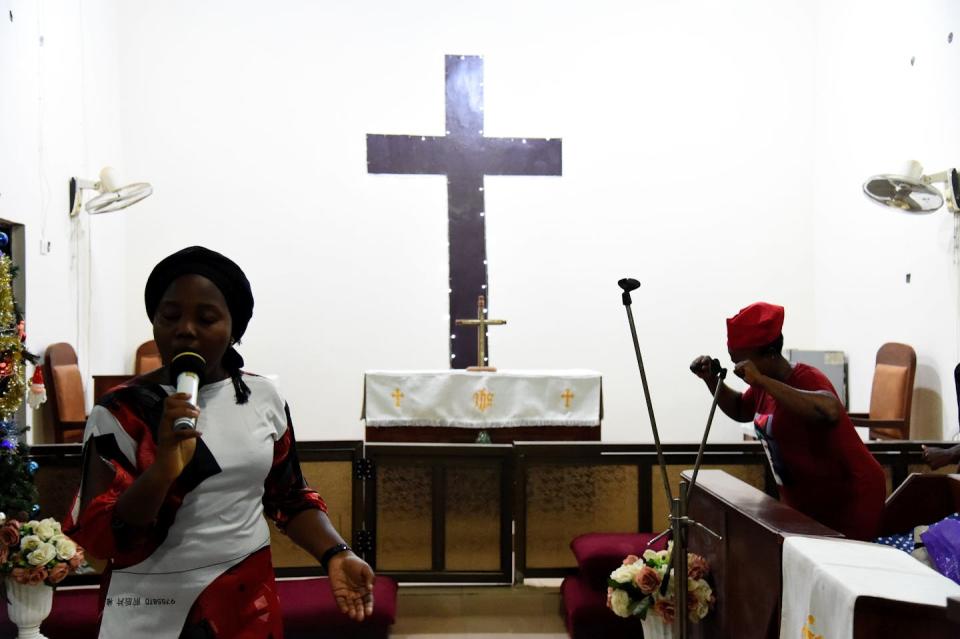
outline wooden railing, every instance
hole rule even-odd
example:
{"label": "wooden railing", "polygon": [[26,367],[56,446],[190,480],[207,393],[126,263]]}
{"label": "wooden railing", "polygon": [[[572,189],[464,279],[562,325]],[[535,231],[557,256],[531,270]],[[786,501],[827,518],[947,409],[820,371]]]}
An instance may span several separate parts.
{"label": "wooden railing", "polygon": [[[667,507],[653,445],[592,442],[537,442],[489,445],[449,444],[365,444],[359,441],[299,441],[297,449],[306,477],[325,498],[340,530],[379,572],[406,582],[464,583],[512,583],[535,577],[556,577],[570,573],[576,563],[567,545],[578,534],[594,531],[616,532],[657,531],[667,528]],[[41,516],[63,517],[79,482],[81,447],[75,444],[33,446],[30,454],[41,465],[35,480],[41,492]],[[705,453],[704,467],[722,469],[771,495],[775,494],[762,447],[756,442],[711,444]],[[923,470],[921,442],[871,442],[867,446],[887,471],[890,491],[900,484],[911,470]],[[316,563],[276,532],[273,553],[279,576],[318,574]],[[665,444],[664,453],[674,491],[681,472],[694,466],[697,444]]]}

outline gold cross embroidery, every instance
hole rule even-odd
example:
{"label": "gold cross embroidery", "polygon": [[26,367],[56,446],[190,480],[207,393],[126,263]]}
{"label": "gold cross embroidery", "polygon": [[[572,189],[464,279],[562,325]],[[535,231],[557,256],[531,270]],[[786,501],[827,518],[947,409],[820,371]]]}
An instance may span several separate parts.
{"label": "gold cross embroidery", "polygon": [[474,404],[479,411],[484,412],[493,405],[494,394],[485,389],[481,389],[473,394],[473,398]]}
{"label": "gold cross embroidery", "polygon": [[401,401],[405,396],[398,387],[396,388],[391,395],[395,402],[395,407],[399,408],[401,405]]}
{"label": "gold cross embroidery", "polygon": [[565,408],[568,409],[570,408],[572,400],[576,395],[568,388],[561,395],[561,397],[564,401]]}
{"label": "gold cross embroidery", "polygon": [[809,615],[807,621],[804,625],[802,629],[802,639],[823,639],[823,636],[815,634],[811,628],[815,624],[816,620],[813,615]]}

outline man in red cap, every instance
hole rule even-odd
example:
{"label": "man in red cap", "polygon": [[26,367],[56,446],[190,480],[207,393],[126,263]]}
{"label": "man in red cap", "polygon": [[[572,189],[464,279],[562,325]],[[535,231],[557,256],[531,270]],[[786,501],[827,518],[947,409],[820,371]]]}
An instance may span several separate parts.
{"label": "man in red cap", "polygon": [[[782,501],[850,538],[869,541],[877,536],[886,493],[886,480],[882,468],[863,444],[833,386],[819,370],[801,363],[793,365],[782,356],[784,308],[759,301],[743,309],[734,317],[727,320],[728,352],[735,365],[733,372],[750,386],[743,394],[723,384],[717,403],[726,415],[739,422],[752,422],[769,458]],[[712,395],[720,379],[711,370],[712,357],[702,356],[692,361],[691,370],[705,381]]]}

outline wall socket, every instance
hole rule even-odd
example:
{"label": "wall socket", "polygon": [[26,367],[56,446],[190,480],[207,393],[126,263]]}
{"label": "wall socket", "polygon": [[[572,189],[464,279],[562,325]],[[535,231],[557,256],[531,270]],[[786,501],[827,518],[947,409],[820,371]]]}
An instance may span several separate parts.
{"label": "wall socket", "polygon": [[45,238],[41,238],[40,254],[45,255],[49,254],[51,250],[51,241]]}

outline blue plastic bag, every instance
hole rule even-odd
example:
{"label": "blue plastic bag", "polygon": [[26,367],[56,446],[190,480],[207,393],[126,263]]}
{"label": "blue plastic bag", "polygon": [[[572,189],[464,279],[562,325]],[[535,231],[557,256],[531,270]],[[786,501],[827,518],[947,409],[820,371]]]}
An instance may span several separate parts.
{"label": "blue plastic bag", "polygon": [[955,519],[947,518],[931,526],[925,533],[921,534],[921,538],[926,548],[931,561],[936,570],[960,585],[960,522]]}

